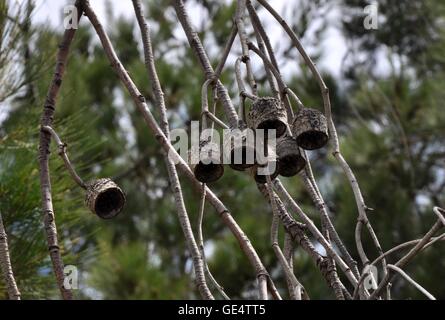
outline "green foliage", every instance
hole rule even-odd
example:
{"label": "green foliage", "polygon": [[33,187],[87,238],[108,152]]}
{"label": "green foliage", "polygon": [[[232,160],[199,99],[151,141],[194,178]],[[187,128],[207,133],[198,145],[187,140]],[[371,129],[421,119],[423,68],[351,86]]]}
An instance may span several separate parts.
{"label": "green foliage", "polygon": [[[103,221],[90,213],[83,203],[84,194],[69,177],[53,145],[50,163],[56,219],[64,262],[79,267],[81,286],[75,297],[86,299],[190,299],[199,297],[194,285],[191,260],[178,220],[160,148],[112,70],[91,27],[84,21],[77,32],[57,106],[54,127],[68,147],[69,157],[85,181],[97,177],[114,177],[126,192],[127,203],[123,212],[115,220]],[[443,5],[432,1],[382,2],[380,15],[388,17],[377,32],[367,32],[356,28],[362,16],[349,13],[341,28],[348,40],[360,42],[360,60],[351,53],[346,59],[344,71],[348,81],[326,74],[325,79],[331,92],[334,116],[340,134],[342,151],[356,174],[368,205],[376,210],[369,216],[385,250],[402,242],[420,237],[433,223],[432,206],[444,204],[444,94],[441,86],[445,77],[442,60],[445,47],[442,28],[435,21],[443,16]],[[41,212],[37,154],[39,117],[51,76],[60,32],[40,25],[32,25],[29,31],[34,37],[15,31],[20,41],[5,41],[5,16],[0,14],[2,48],[12,48],[20,53],[25,45],[33,46],[33,53],[26,62],[32,72],[19,74],[23,89],[3,106],[7,116],[0,129],[0,210],[8,233],[14,271],[24,298],[58,298],[47,252]],[[164,1],[146,1],[158,72],[164,91],[172,128],[189,128],[191,120],[198,119],[201,107],[200,92],[204,77],[186,40],[180,36],[174,14]],[[271,210],[249,176],[226,168],[224,178],[210,186],[226,205],[251,241],[285,298],[288,294],[285,281],[270,244]],[[256,281],[252,268],[233,235],[229,232],[211,206],[207,204],[204,222],[205,249],[211,271],[232,298],[254,298]],[[355,257],[354,225],[357,219],[357,209],[349,184],[327,149],[310,153],[315,173],[339,234]],[[108,23],[113,26],[110,36],[126,68],[147,99],[154,114],[153,95],[143,62],[139,32],[135,30],[135,20],[114,19],[111,11]],[[232,26],[230,19],[235,7],[218,1],[194,1],[193,5],[206,12],[208,17],[198,28],[215,66]],[[444,277],[444,247],[439,245],[418,256],[407,272],[439,298],[445,297],[445,289],[438,280]],[[295,274],[305,286],[312,299],[334,297],[311,259],[297,245],[295,256]],[[322,109],[318,86],[305,66],[301,66],[301,72],[290,77],[288,84],[301,98],[305,105]],[[400,68],[392,68],[385,77],[368,71],[377,51],[386,46],[405,58]],[[325,1],[303,1],[301,19],[293,19],[293,27],[302,36],[313,18],[324,17],[331,5]],[[320,220],[299,178],[282,179],[292,195],[318,226]],[[186,205],[195,233],[200,197],[185,178],[181,177]],[[392,289],[396,298],[420,298],[419,294],[404,282],[398,280]],[[221,78],[233,97],[237,97],[232,66],[227,65]],[[279,61],[296,58],[295,50],[277,50]],[[343,0],[345,10],[361,8],[366,2]],[[369,237],[363,237],[371,259],[377,256]],[[0,79],[3,90],[8,69],[0,63]],[[0,298],[6,298],[3,280],[0,278]],[[260,71],[261,91],[269,90]],[[316,35],[317,42],[326,28],[323,22]],[[217,115],[223,119],[222,106],[217,104]],[[289,13],[301,10],[289,3]],[[428,23],[421,19],[423,14],[430,18]],[[25,65],[25,58],[20,55],[19,63]],[[317,52],[317,56],[325,56],[330,52]],[[282,244],[284,231],[280,228],[280,240]],[[403,18],[395,13],[408,12]],[[400,253],[389,260],[395,262]]]}

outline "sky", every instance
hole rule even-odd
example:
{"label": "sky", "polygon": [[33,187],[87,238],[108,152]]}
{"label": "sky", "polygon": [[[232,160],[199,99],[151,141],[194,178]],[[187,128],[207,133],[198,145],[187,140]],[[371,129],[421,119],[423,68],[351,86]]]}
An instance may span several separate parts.
{"label": "sky", "polygon": [[[341,74],[341,66],[342,60],[347,51],[345,40],[342,36],[340,31],[336,26],[340,19],[340,12],[334,8],[328,15],[328,26],[325,36],[321,45],[325,50],[322,52],[329,52],[329,55],[324,56],[318,65],[326,69],[339,78]],[[74,0],[36,0],[36,11],[34,17],[34,21],[44,23],[48,23],[56,27],[62,26],[64,13],[63,8],[68,4],[72,4]],[[131,0],[91,0],[90,2],[105,27],[107,27],[106,18],[106,11],[107,5],[111,5],[118,16],[132,17],[134,13]],[[275,46],[279,44],[280,39],[284,36],[284,32],[279,24],[268,14],[263,9],[260,13],[260,17],[265,25],[271,37],[272,44]],[[273,6],[278,12],[283,13],[284,19],[292,19],[292,17],[286,16],[286,0],[273,0]],[[199,11],[193,10],[189,11],[199,13],[191,16],[192,20],[198,22],[200,18]],[[309,55],[312,48],[308,47]],[[314,21],[313,26],[316,26],[317,21]],[[310,38],[310,30],[307,38]],[[231,0],[224,0],[227,2]]]}

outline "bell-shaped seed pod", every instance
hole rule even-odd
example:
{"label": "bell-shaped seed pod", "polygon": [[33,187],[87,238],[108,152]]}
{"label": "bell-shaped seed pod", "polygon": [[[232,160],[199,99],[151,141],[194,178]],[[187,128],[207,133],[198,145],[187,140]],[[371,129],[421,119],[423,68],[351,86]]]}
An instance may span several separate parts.
{"label": "bell-shaped seed pod", "polygon": [[238,171],[242,171],[255,165],[255,140],[253,131],[250,129],[246,129],[242,130],[238,129],[234,129],[226,132],[224,139],[224,156],[227,157],[225,163],[229,163],[229,166],[233,169]]}
{"label": "bell-shaped seed pod", "polygon": [[98,216],[103,219],[110,219],[118,215],[121,211],[126,201],[125,194],[117,184],[108,178],[102,178],[86,183],[87,191],[85,201],[86,204],[89,209]]}
{"label": "bell-shaped seed pod", "polygon": [[271,130],[273,129],[276,130],[276,138],[280,137],[286,132],[287,126],[287,114],[285,109],[282,103],[278,99],[271,97],[262,97],[255,100],[254,101],[248,115],[248,120],[249,124],[252,128],[257,129]]}
{"label": "bell-shaped seed pod", "polygon": [[279,173],[281,176],[288,177],[294,176],[304,168],[306,164],[306,160],[301,156],[299,148],[297,142],[290,136],[286,135],[279,139],[277,143],[276,150],[278,159],[279,167]]}
{"label": "bell-shaped seed pod", "polygon": [[204,141],[200,143],[200,148],[192,148],[189,152],[189,160],[190,166],[197,180],[203,183],[211,183],[216,181],[221,178],[224,173],[224,167],[221,160],[221,154],[219,145],[213,142]]}
{"label": "bell-shaped seed pod", "polygon": [[[263,184],[267,182],[267,178],[266,177],[268,174],[262,172],[261,170],[268,170],[264,167],[262,167],[260,166],[256,165],[248,169],[251,176],[253,176],[256,182]],[[278,164],[274,172],[270,174],[271,180],[273,180],[279,175]]]}
{"label": "bell-shaped seed pod", "polygon": [[257,159],[258,163],[253,167],[249,168],[249,172],[251,176],[253,176],[256,182],[263,184],[267,182],[266,176],[269,175],[273,181],[279,174],[279,164],[277,160],[277,155],[274,150],[268,147],[267,151],[267,155],[263,158],[262,156]]}
{"label": "bell-shaped seed pod", "polygon": [[306,150],[312,150],[321,148],[326,145],[329,139],[328,131],[328,127],[327,120],[323,113],[317,110],[309,108],[301,108],[298,112],[293,122],[292,131],[293,135],[296,139],[297,142],[300,147]]}

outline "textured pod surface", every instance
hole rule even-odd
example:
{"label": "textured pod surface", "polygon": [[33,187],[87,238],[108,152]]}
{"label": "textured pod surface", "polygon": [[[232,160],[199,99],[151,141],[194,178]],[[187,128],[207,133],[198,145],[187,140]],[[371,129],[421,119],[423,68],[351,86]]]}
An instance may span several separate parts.
{"label": "textured pod surface", "polygon": [[279,165],[276,152],[272,148],[268,147],[267,156],[258,154],[258,164],[250,168],[249,167],[249,171],[250,175],[254,177],[255,181],[263,184],[267,182],[266,176],[269,175],[271,176],[271,180],[275,179],[279,174]]}
{"label": "textured pod surface", "polygon": [[[248,129],[242,130],[235,129],[227,133],[224,137],[224,156],[228,158],[225,159],[225,163],[229,163],[229,165],[233,170],[243,171],[248,168],[252,167],[255,163],[255,151],[253,131]],[[249,137],[248,135],[253,135]]]}
{"label": "textured pod surface", "polygon": [[282,103],[278,99],[271,97],[263,97],[255,100],[253,103],[248,115],[248,121],[250,126],[255,129],[276,129],[276,137],[280,137],[286,132],[287,124],[287,114],[285,109]]}
{"label": "textured pod surface", "polygon": [[305,167],[306,163],[305,159],[301,156],[299,148],[296,140],[289,136],[286,136],[278,140],[276,150],[278,159],[279,167],[279,174],[285,177],[290,177],[295,175],[299,172]]}
{"label": "textured pod surface", "polygon": [[299,146],[304,149],[308,150],[312,150],[321,148],[326,145],[329,139],[328,131],[328,127],[327,120],[323,113],[317,110],[309,108],[301,108],[295,117],[293,124],[292,129],[293,134]]}
{"label": "textured pod surface", "polygon": [[[257,165],[254,166],[248,169],[251,176],[254,177],[255,181],[258,183],[259,183],[263,184],[267,182],[266,174],[262,174],[259,170],[261,167]],[[278,165],[275,170],[271,175],[270,173],[271,179],[272,180],[274,180],[279,174]]]}
{"label": "textured pod surface", "polygon": [[87,184],[87,191],[85,201],[90,210],[101,218],[106,219],[111,219],[120,213],[126,201],[125,195],[119,186],[109,178],[103,178],[92,181]]}
{"label": "textured pod surface", "polygon": [[199,148],[191,148],[189,152],[189,163],[192,170],[197,180],[203,183],[209,183],[217,181],[224,173],[224,167],[222,163],[220,148],[218,144],[211,142],[201,142]]}

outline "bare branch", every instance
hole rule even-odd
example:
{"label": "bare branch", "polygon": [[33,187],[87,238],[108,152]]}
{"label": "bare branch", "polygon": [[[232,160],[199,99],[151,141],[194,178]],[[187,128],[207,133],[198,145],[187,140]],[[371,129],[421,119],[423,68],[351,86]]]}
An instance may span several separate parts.
{"label": "bare branch", "polygon": [[[183,198],[181,186],[174,163],[169,157],[167,152],[164,156],[167,167],[169,178],[174,196],[178,216],[190,253],[191,253],[196,277],[196,284],[203,299],[215,299],[207,286],[205,275],[204,258],[196,243],[192,230],[190,222]],[[158,78],[156,68],[154,62],[154,57],[148,25],[144,19],[142,6],[140,0],[133,0],[134,9],[142,35],[145,59],[145,63],[147,68],[147,72],[151,81],[153,90],[155,94],[157,108],[161,115],[161,121],[163,132],[168,139],[169,135],[169,128],[163,92]],[[86,12],[92,23],[97,22],[97,18],[87,0],[86,5]],[[96,29],[100,29],[100,24]],[[101,30],[102,34],[105,31]]]}
{"label": "bare branch", "polygon": [[86,185],[82,179],[80,177],[75,170],[68,157],[67,152],[67,144],[63,143],[60,138],[57,134],[54,129],[49,126],[43,126],[41,130],[45,131],[50,134],[55,141],[59,149],[58,153],[59,155],[63,160],[66,168],[73,179],[81,188],[86,189]]}
{"label": "bare branch", "polygon": [[329,255],[338,263],[342,271],[344,272],[348,279],[354,287],[357,285],[357,280],[349,267],[345,263],[342,258],[338,255],[326,239],[317,228],[312,221],[301,209],[295,202],[286,190],[279,181],[278,179],[274,179],[274,186],[279,194],[283,197],[288,204],[296,213],[299,217],[306,225],[308,229],[326,250]]}
{"label": "bare branch", "polygon": [[[118,58],[107,35],[100,24],[95,15],[88,15],[100,39],[107,57],[110,61],[111,66],[115,71],[126,88],[143,117],[144,120],[157,139],[161,146],[170,156],[184,175],[191,180],[192,184],[197,191],[201,192],[201,184],[194,176],[188,165],[180,156],[171,144],[158,125],[148,107],[144,98],[134,83]],[[247,237],[233,218],[229,211],[210,189],[206,188],[206,198],[209,202],[213,206],[225,225],[227,226],[238,241],[241,248],[254,268],[256,273],[257,277],[268,274],[255,250]],[[178,10],[183,22],[189,22],[188,18],[184,20],[184,15],[187,16],[182,1],[178,0]],[[221,90],[218,88],[218,97],[221,98]],[[191,30],[189,25],[185,23],[185,27]],[[200,52],[203,52],[201,46]]]}
{"label": "bare branch", "polygon": [[306,291],[296,277],[288,263],[279,245],[278,240],[278,220],[279,222],[278,211],[275,201],[275,195],[272,189],[272,183],[269,175],[266,176],[267,185],[267,189],[273,213],[273,216],[271,228],[271,237],[272,245],[273,249],[284,272],[286,279],[291,285],[290,296],[294,299],[301,300],[302,295],[302,291]]}
{"label": "bare branch", "polygon": [[388,268],[397,272],[404,278],[413,285],[426,296],[431,300],[436,300],[436,298],[431,294],[428,291],[415,281],[407,274],[400,268],[394,265],[390,264],[387,265]]}
{"label": "bare branch", "polygon": [[248,81],[253,93],[253,95],[257,96],[257,85],[254,78],[250,59],[249,52],[247,44],[248,43],[247,36],[245,29],[244,16],[246,7],[245,0],[237,0],[237,4],[235,16],[235,19],[238,30],[239,38],[241,43],[242,53],[243,54],[242,59],[246,66],[247,74]]}
{"label": "bare branch", "polygon": [[2,217],[0,212],[0,265],[3,277],[6,284],[7,288],[8,295],[10,300],[21,300],[21,294],[17,286],[12,267],[10,259],[7,235],[3,222]]}
{"label": "bare branch", "polygon": [[[193,28],[189,17],[183,2],[182,0],[174,0],[173,3],[178,19],[180,22],[189,42],[190,46],[198,59],[207,79],[215,79],[216,75],[213,70],[208,57],[197,33]],[[231,128],[236,128],[238,125],[238,117],[234,107],[226,89],[218,79],[216,86],[219,99],[224,107],[225,113]]]}
{"label": "bare branch", "polygon": [[[394,265],[397,267],[402,268],[410,262],[418,253],[422,251],[423,248],[430,240],[437,231],[444,227],[441,219],[438,220],[417,244],[404,256]],[[373,293],[369,299],[374,299],[381,291],[385,287],[387,283],[391,281],[392,277],[389,272],[388,272],[380,283],[377,289]],[[441,209],[442,212],[445,212]]]}
{"label": "bare branch", "polygon": [[219,284],[210,271],[206,258],[204,248],[204,244],[203,233],[202,228],[204,215],[205,205],[205,197],[206,187],[204,183],[203,184],[199,210],[198,217],[197,229],[198,237],[197,235],[198,246],[200,250],[204,265],[206,275],[210,280],[213,285],[223,297],[224,299],[229,300],[230,299],[225,292],[223,287]]}
{"label": "bare branch", "polygon": [[[59,247],[57,236],[57,230],[55,220],[55,216],[52,201],[50,175],[49,174],[49,159],[51,135],[47,132],[40,130],[39,151],[40,184],[42,203],[42,209],[44,216],[44,221],[48,248],[52,263],[58,287],[64,300],[73,298],[72,291],[64,288],[64,266]],[[53,76],[44,105],[40,123],[41,127],[52,126],[54,114],[56,106],[56,101],[62,81],[68,57],[70,47],[77,29],[66,29],[57,54],[56,65]],[[83,10],[81,6],[81,1],[77,0],[75,5],[79,13],[78,19],[81,18]]]}

